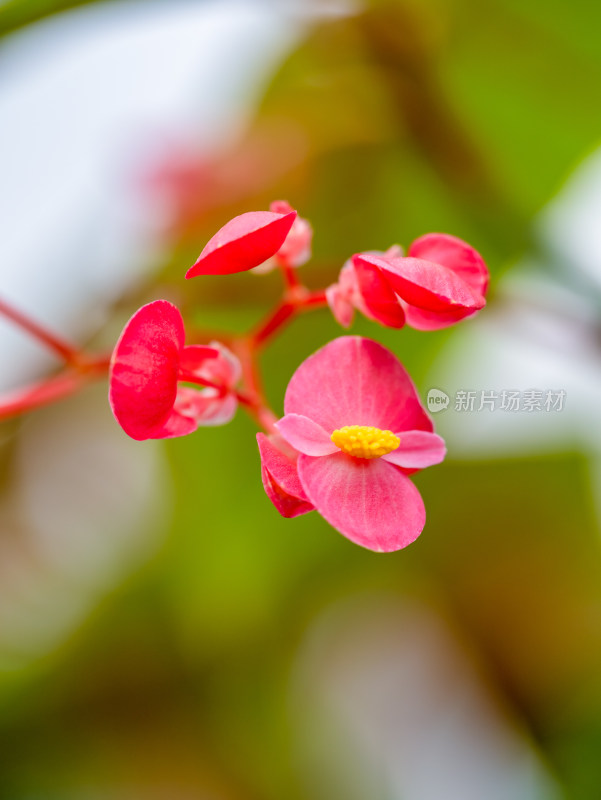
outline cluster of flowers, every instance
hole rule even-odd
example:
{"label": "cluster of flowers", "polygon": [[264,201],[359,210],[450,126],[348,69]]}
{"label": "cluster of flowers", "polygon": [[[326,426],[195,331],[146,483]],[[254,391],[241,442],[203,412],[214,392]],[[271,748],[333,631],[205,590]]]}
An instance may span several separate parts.
{"label": "cluster of flowers", "polygon": [[266,212],[250,212],[231,219],[208,243],[185,277],[229,274],[255,269],[281,268],[286,281],[284,300],[259,334],[229,341],[231,350],[218,341],[185,345],[184,321],[176,306],[161,299],[139,309],[126,325],[111,359],[109,399],[114,415],[126,434],[137,440],[164,438],[189,434],[201,426],[227,423],[242,403],[266,428],[257,435],[264,489],[275,507],[286,518],[316,510],[345,537],[373,551],[394,551],[415,541],[425,525],[425,511],[421,496],[408,475],[444,460],[445,448],[419,398],[409,375],[396,356],[375,341],[354,335],[334,339],[302,363],[291,378],[284,400],[284,416],[277,421],[257,387],[246,380],[238,357],[243,350],[256,375],[255,355],[260,344],[297,311],[328,304],[336,319],[345,327],[351,324],[355,310],[386,327],[400,328],[407,324],[422,331],[444,328],[474,314],[484,306],[489,273],[481,256],[465,242],[445,234],[429,234],[413,242],[406,257],[397,245],[383,253],[357,253],[343,266],[337,283],[322,292],[309,292],[299,281],[295,270],[310,258],[312,227],[286,203],[277,202]]}

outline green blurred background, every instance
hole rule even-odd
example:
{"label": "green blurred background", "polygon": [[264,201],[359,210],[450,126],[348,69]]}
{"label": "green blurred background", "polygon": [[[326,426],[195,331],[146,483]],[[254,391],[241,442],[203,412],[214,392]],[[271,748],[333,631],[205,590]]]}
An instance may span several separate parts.
{"label": "green blurred background", "polygon": [[[110,348],[125,321],[143,301],[170,297],[202,328],[245,330],[278,301],[279,277],[248,274],[184,282],[185,271],[212,233],[233,215],[285,197],[314,225],[314,259],[302,272],[311,288],[328,285],[352,252],[404,244],[427,231],[445,231],[466,239],[483,254],[492,272],[490,302],[478,319],[443,332],[390,331],[360,319],[351,331],[376,338],[400,355],[424,397],[429,388],[566,390],[565,411],[510,419],[502,411],[461,414],[451,407],[434,420],[450,443],[446,463],[415,476],[429,515],[424,533],[408,550],[384,556],[364,551],[337,534],[315,513],[291,521],[280,518],[263,493],[253,423],[241,413],[228,425],[164,443],[129,443],[110,417],[103,386],[2,427],[0,531],[0,796],[9,800],[189,800],[204,799],[535,800],[601,798],[601,555],[599,543],[599,317],[601,188],[594,194],[594,152],[600,141],[601,11],[587,1],[414,0],[364,3],[323,16],[319,4],[261,5],[301,31],[262,85],[259,101],[237,137],[216,153],[164,152],[144,190],[169,200],[168,225],[162,225],[152,268],[116,300],[89,346]],[[341,331],[325,309],[297,319],[265,353],[262,361],[269,398],[279,413],[287,381],[302,359]],[[57,24],[92,7],[12,0],[0,6],[3,48],[38,25]],[[589,194],[569,191],[572,173],[584,175]],[[577,225],[582,206],[591,222],[590,243]],[[123,3],[103,4],[106,18]],[[582,246],[571,260],[573,240]]]}

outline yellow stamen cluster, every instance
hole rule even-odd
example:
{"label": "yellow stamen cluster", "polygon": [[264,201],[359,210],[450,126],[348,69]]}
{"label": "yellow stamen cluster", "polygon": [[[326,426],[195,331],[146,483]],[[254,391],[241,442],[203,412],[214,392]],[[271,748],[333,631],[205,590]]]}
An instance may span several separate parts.
{"label": "yellow stamen cluster", "polygon": [[397,449],[400,443],[400,438],[390,431],[368,426],[353,425],[343,427],[334,431],[331,436],[332,442],[345,453],[354,457],[370,459],[383,456]]}

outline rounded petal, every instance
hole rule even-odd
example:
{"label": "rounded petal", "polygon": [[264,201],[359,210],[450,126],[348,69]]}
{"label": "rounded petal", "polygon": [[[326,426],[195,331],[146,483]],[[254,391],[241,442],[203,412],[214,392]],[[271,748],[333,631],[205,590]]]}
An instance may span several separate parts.
{"label": "rounded petal", "polygon": [[359,336],[344,336],[333,340],[304,361],[292,376],[285,395],[285,414],[301,414],[319,425],[330,435],[333,430],[348,425],[366,425],[394,431],[411,430],[432,430],[432,423],[421,404],[415,388],[407,372],[395,355],[376,342]]}
{"label": "rounded petal", "polygon": [[109,401],[114,415],[125,432],[134,439],[161,438],[177,434],[161,432],[171,416],[176,397],[180,354],[184,340],[183,320],[178,309],[168,301],[158,300],[144,306],[136,312],[125,326],[112,355],[109,377]]}
{"label": "rounded petal", "polygon": [[396,433],[400,439],[400,444],[397,449],[383,456],[384,460],[403,468],[414,469],[422,469],[442,462],[446,454],[446,447],[443,439],[435,433],[425,431],[415,430],[413,431],[404,431]]}
{"label": "rounded petal", "polygon": [[485,299],[481,294],[476,292],[460,277],[450,269],[430,261],[408,257],[395,258],[389,259],[360,253],[356,259],[380,268],[396,293],[409,304],[429,311],[438,312],[455,311],[459,314],[468,315],[485,306]]}
{"label": "rounded petal", "polygon": [[[226,424],[230,422],[236,414],[238,407],[238,400],[232,392],[218,398],[206,397],[203,392],[202,403],[197,403],[197,412],[195,418],[199,426],[217,426]],[[206,390],[207,393],[212,390]]]}
{"label": "rounded petal", "polygon": [[425,525],[425,511],[422,499],[416,487],[397,467],[381,459],[356,459],[340,453],[318,458],[300,454],[298,461],[298,474],[306,494],[317,510],[333,527],[356,544],[374,551],[387,552],[398,550],[408,545],[418,537]]}
{"label": "rounded petal", "polygon": [[480,254],[466,242],[449,234],[431,233],[419,238],[412,243],[408,251],[408,256],[437,263],[451,270],[460,277],[478,294],[485,295],[489,280],[489,271]]}
{"label": "rounded petal", "polygon": [[166,423],[160,428],[155,430],[151,437],[145,437],[155,439],[172,438],[190,434],[196,431],[198,427],[197,422],[193,419],[180,413],[175,409],[171,414]]}
{"label": "rounded petal", "polygon": [[283,452],[275,443],[278,437],[268,437],[262,433],[257,433],[257,440],[261,461],[261,472],[263,485],[267,495],[280,514],[287,518],[295,517],[313,510],[313,506],[308,500],[298,477],[295,459]]}
{"label": "rounded petal", "polygon": [[322,456],[337,452],[339,448],[333,443],[329,435],[321,426],[305,416],[297,414],[288,414],[276,423],[276,427],[285,440],[299,452],[313,456]]}
{"label": "rounded petal", "polygon": [[339,284],[333,284],[326,289],[326,299],[334,317],[339,324],[346,328],[350,327],[352,323],[354,315],[354,307],[347,297],[347,293],[341,288]]}
{"label": "rounded petal", "polygon": [[357,279],[358,288],[364,308],[361,309],[367,316],[385,326],[398,329],[403,327],[405,323],[405,314],[397,296],[379,268],[360,259],[355,262],[353,258],[353,264]]}
{"label": "rounded petal", "polygon": [[233,218],[214,235],[204,248],[196,262],[187,272],[186,279],[200,275],[215,274],[226,275],[248,270],[261,264],[276,253],[284,242],[297,215],[295,210],[285,214],[270,212],[248,212]]}

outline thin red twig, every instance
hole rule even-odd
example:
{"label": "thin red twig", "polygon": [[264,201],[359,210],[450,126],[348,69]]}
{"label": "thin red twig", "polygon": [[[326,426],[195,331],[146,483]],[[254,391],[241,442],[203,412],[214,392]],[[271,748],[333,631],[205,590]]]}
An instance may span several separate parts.
{"label": "thin red twig", "polygon": [[282,271],[282,272],[286,286],[290,290],[295,290],[301,286],[296,270],[285,261],[277,260]]}
{"label": "thin red twig", "polygon": [[1,314],[16,324],[58,355],[67,363],[75,367],[79,366],[82,360],[82,354],[80,350],[48,330],[27,316],[4,301],[0,299],[0,314]]}
{"label": "thin red twig", "polygon": [[251,339],[253,348],[258,348],[264,345],[270,337],[292,319],[296,311],[296,305],[284,299],[275,309],[255,330],[251,335]]}
{"label": "thin red twig", "polygon": [[88,360],[85,368],[76,370],[71,368],[20,389],[0,395],[0,420],[5,420],[65,398],[81,389],[85,384],[106,374],[110,359],[106,357],[102,357],[95,360]]}

